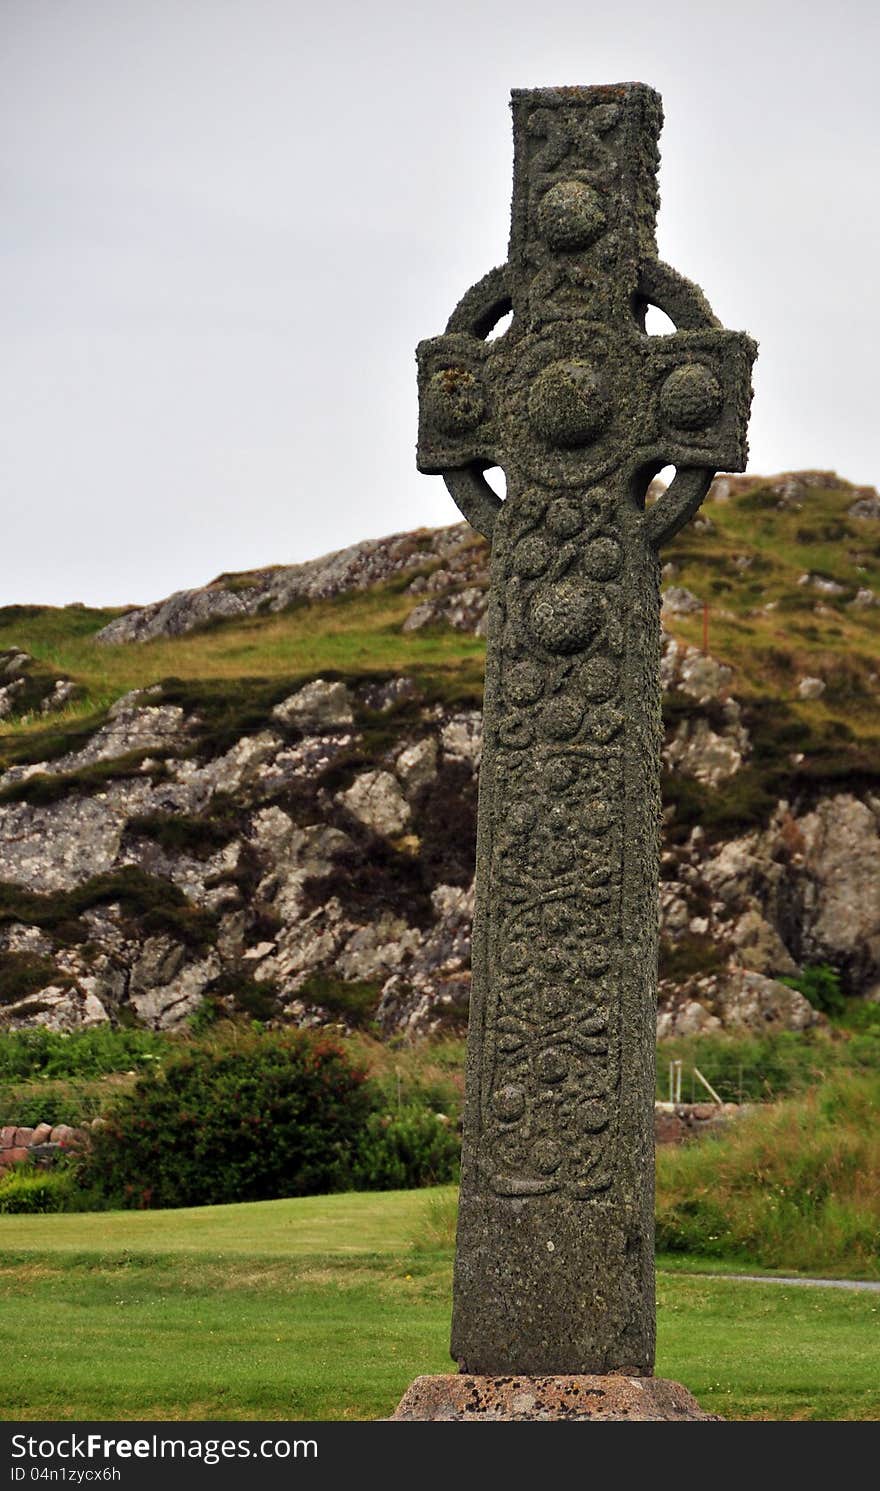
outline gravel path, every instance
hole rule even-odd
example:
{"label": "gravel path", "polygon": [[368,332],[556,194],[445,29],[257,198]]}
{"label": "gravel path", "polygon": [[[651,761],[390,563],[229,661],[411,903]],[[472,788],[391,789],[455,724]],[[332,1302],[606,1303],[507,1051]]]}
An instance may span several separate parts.
{"label": "gravel path", "polygon": [[842,1289],[872,1292],[880,1292],[880,1281],[834,1279],[794,1276],[700,1273],[690,1273],[685,1276],[692,1278],[708,1278],[720,1280],[724,1279],[740,1282],[752,1282],[764,1284],[776,1284],[806,1287]]}

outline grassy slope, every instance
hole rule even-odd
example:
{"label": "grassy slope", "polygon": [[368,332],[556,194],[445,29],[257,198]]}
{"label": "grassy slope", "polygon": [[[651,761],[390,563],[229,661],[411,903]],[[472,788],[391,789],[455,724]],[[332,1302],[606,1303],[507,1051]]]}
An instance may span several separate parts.
{"label": "grassy slope", "polygon": [[[367,1418],[386,1415],[413,1375],[447,1369],[451,1256],[446,1238],[453,1194],[447,1190],[320,1198],[163,1213],[3,1218],[0,1227],[5,1262],[0,1269],[0,1342],[16,1365],[5,1387],[7,1419],[148,1418],[290,1419]],[[880,1301],[855,1294],[660,1274],[658,1373],[686,1381],[705,1407],[735,1418],[874,1418],[880,1416]]]}
{"label": "grassy slope", "polygon": [[[860,586],[880,591],[880,534],[877,523],[846,517],[854,492],[843,486],[809,489],[801,510],[779,509],[777,497],[764,486],[707,508],[711,531],[688,527],[663,555],[677,566],[671,583],[686,586],[710,603],[710,650],[737,670],[734,693],[784,706],[787,721],[802,729],[805,745],[830,740],[874,741],[880,731],[880,689],[876,680],[880,632],[880,608],[853,609],[846,604]],[[288,612],[220,623],[179,638],[140,645],[96,646],[92,635],[115,613],[78,608],[10,607],[0,610],[0,648],[21,646],[46,667],[72,677],[81,687],[80,697],[48,727],[41,717],[0,723],[0,759],[35,759],[57,746],[58,733],[98,716],[122,692],[170,677],[238,689],[239,679],[290,680],[323,672],[405,671],[437,681],[454,680],[456,688],[479,689],[484,645],[476,638],[443,629],[403,634],[399,627],[414,603],[403,581],[332,601],[296,606]],[[843,596],[831,600],[796,582],[805,571],[823,575],[847,587]],[[820,700],[797,700],[798,678],[819,671],[828,673],[829,689]],[[676,635],[699,646],[703,619],[698,615],[670,622]]]}

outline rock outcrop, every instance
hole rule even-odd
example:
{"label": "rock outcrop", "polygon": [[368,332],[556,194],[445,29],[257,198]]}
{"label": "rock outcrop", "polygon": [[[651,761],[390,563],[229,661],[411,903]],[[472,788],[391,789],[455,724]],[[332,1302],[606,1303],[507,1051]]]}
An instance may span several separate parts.
{"label": "rock outcrop", "polygon": [[[465,1022],[468,1007],[475,820],[483,725],[473,692],[402,673],[310,679],[270,691],[235,730],[209,730],[203,705],[172,681],[121,696],[96,728],[54,760],[17,760],[0,778],[0,1020],[12,1028],[39,1024],[62,1030],[131,1017],[166,1029],[216,1009],[305,1024],[372,1022],[383,1034],[416,1037]],[[661,660],[666,713],[659,1032],[670,1035],[730,1029],[805,1028],[819,1017],[803,996],[783,982],[816,965],[833,965],[847,994],[880,998],[880,796],[867,769],[811,774],[796,732],[776,745],[777,720],[750,698],[734,668],[668,635]],[[122,615],[97,635],[107,645],[180,635],[208,622],[387,586],[409,606],[399,626],[411,634],[438,625],[480,634],[486,624],[487,548],[465,524],[354,545],[320,560],[230,577]],[[45,712],[69,701],[74,686],[14,647],[0,654],[0,715]],[[760,508],[798,514],[821,489],[842,485],[827,473],[799,473],[764,482]],[[799,707],[826,710],[837,686],[831,661],[800,657],[788,691]],[[809,572],[794,599],[809,610],[834,604],[864,629],[875,618],[864,586],[831,593]],[[703,600],[685,587],[668,584],[664,596],[667,622],[693,637]],[[760,478],[719,477],[700,523],[721,532],[724,502],[752,491]],[[873,490],[849,488],[839,498],[866,534],[877,517]]]}
{"label": "rock outcrop", "polygon": [[[7,1025],[70,1029],[131,1014],[151,1026],[171,1028],[191,1018],[205,1003],[308,1024],[374,1020],[385,1034],[413,1037],[465,1022],[468,1002],[474,823],[481,740],[480,711],[432,702],[409,678],[382,683],[314,680],[268,708],[265,722],[218,754],[199,754],[198,719],[156,692],[122,698],[82,748],[57,760],[13,768],[0,779],[0,877],[5,882],[0,951],[22,978],[1,1012]],[[880,801],[841,791],[803,807],[781,800],[767,827],[718,842],[697,827],[664,850],[660,905],[662,939],[659,1032],[667,1035],[726,1029],[804,1028],[819,1018],[803,996],[779,981],[809,964],[833,963],[852,993],[870,993],[880,984]],[[662,669],[667,690],[694,710],[686,736],[673,716],[665,749],[669,768],[705,785],[738,770],[750,747],[729,669],[668,639]],[[76,775],[97,762],[110,766],[95,788]],[[711,731],[693,727],[707,708],[714,712]],[[383,717],[389,721],[371,750],[370,732]],[[27,800],[34,781],[42,785],[37,801]]]}
{"label": "rock outcrop", "polygon": [[245,574],[222,576],[207,586],[178,592],[161,602],[136,608],[113,620],[97,634],[97,640],[110,645],[176,636],[219,620],[284,610],[299,602],[333,599],[345,593],[361,591],[410,575],[409,591],[414,597],[413,609],[405,625],[409,630],[444,622],[465,630],[478,631],[483,621],[487,580],[487,547],[464,522],[445,528],[404,533],[377,540],[367,540],[314,560],[288,566],[275,566]]}

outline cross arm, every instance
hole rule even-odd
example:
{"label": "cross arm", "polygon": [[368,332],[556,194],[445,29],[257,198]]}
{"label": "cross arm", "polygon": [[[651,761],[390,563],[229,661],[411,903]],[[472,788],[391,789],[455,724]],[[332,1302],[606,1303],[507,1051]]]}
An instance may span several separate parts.
{"label": "cross arm", "polygon": [[426,474],[444,474],[480,463],[485,466],[497,464],[496,448],[497,438],[485,373],[487,354],[486,343],[465,332],[449,332],[420,343],[417,349],[420,418],[417,459],[418,470]]}
{"label": "cross arm", "polygon": [[655,547],[667,541],[695,514],[717,470],[738,471],[745,469],[747,454],[746,432],[752,393],[750,374],[758,346],[747,334],[714,329],[678,332],[669,337],[650,337],[645,355],[647,388],[645,436],[650,448],[644,456],[679,468],[679,478],[645,515],[646,534]]}

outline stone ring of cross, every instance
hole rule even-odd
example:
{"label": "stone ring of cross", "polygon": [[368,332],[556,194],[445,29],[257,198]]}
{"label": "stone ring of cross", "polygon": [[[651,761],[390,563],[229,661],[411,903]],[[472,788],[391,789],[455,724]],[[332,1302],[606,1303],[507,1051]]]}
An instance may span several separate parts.
{"label": "stone ring of cross", "polygon": [[[720,326],[700,288],[657,259],[641,266],[632,319],[639,333],[644,337],[646,308],[655,307],[667,315],[677,330],[710,330]],[[486,341],[500,321],[512,311],[508,267],[495,268],[467,292],[448,320],[446,332]],[[647,515],[647,529],[656,545],[666,541],[692,517],[704,500],[715,474],[716,466],[680,465],[671,485]],[[464,433],[478,425],[487,404],[479,381],[464,363],[452,361],[440,351],[442,367],[433,374],[431,396],[439,392],[437,415],[446,421],[448,433]],[[587,444],[610,417],[610,409],[588,359],[550,367],[543,376],[547,393],[556,396],[563,422],[565,396],[572,384],[570,396],[583,411],[583,441],[572,439],[572,445]],[[717,418],[721,392],[715,373],[700,362],[673,369],[660,393],[670,411],[670,425],[684,417],[684,426],[699,429],[703,412]],[[442,473],[446,486],[463,515],[479,533],[489,539],[502,502],[483,474],[490,462],[484,457],[457,469],[447,467]],[[551,440],[554,434],[552,415],[538,431]],[[533,422],[542,388],[540,383],[531,401]],[[682,408],[690,394],[695,396],[693,409]],[[647,471],[645,484],[657,472]]]}

